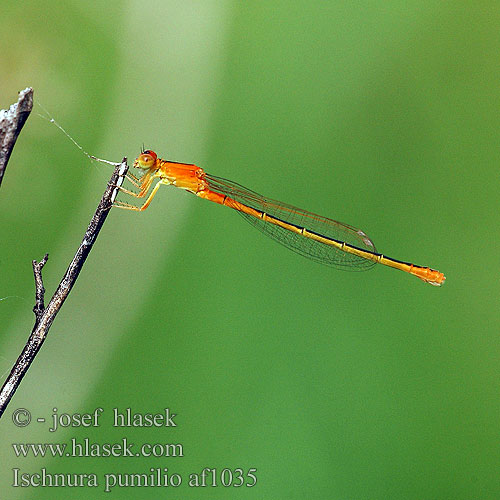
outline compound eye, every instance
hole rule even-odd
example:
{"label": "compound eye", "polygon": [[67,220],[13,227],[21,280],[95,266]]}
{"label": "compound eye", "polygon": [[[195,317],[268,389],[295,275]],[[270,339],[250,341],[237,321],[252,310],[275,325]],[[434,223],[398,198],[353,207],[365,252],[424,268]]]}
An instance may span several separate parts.
{"label": "compound eye", "polygon": [[155,152],[151,150],[147,150],[143,152],[143,155],[147,155],[152,157],[155,161],[157,158],[157,156]]}
{"label": "compound eye", "polygon": [[156,153],[150,150],[147,150],[139,156],[138,161],[138,166],[142,168],[151,168],[155,163],[157,159],[157,157]]}

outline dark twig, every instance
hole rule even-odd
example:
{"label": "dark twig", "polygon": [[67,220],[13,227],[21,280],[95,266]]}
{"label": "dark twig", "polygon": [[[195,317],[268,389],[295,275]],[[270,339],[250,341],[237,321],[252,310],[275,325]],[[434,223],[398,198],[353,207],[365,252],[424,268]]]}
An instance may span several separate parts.
{"label": "dark twig", "polygon": [[19,93],[18,102],[10,106],[10,110],[0,110],[0,185],[1,185],[7,164],[18,136],[32,109],[33,103],[33,89],[29,87]]}
{"label": "dark twig", "polygon": [[0,416],[1,416],[41,347],[45,339],[54,319],[71,290],[110,210],[128,169],[125,157],[121,163],[117,165],[94,215],[91,220],[83,239],[77,251],[57,289],[46,308],[43,308],[43,283],[41,279],[41,269],[46,262],[47,254],[40,263],[33,263],[36,285],[36,303],[34,310],[36,317],[36,322],[28,341],[0,392]]}
{"label": "dark twig", "polygon": [[45,308],[44,303],[44,299],[45,289],[43,284],[42,273],[42,268],[46,263],[48,259],[48,254],[45,254],[44,258],[39,262],[35,260],[32,261],[35,283],[36,290],[35,293],[36,300],[33,308],[33,312],[35,313],[35,329],[38,324]]}

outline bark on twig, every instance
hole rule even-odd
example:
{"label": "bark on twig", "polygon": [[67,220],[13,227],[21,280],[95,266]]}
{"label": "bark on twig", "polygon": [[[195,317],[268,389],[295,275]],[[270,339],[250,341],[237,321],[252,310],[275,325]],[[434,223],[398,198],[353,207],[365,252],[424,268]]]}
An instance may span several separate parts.
{"label": "bark on twig", "polygon": [[18,136],[32,109],[33,103],[33,89],[29,87],[19,93],[19,98],[17,103],[10,106],[10,110],[0,110],[0,185],[1,185],[7,164]]}
{"label": "bark on twig", "polygon": [[45,254],[44,258],[39,262],[35,260],[32,261],[35,283],[35,298],[36,296],[35,306],[33,307],[33,311],[35,314],[35,323],[34,328],[36,328],[45,308],[44,305],[44,299],[45,289],[43,284],[42,273],[42,268],[46,263],[48,259],[48,254]]}
{"label": "bark on twig", "polygon": [[36,303],[34,309],[36,321],[28,341],[0,392],[0,418],[41,347],[45,339],[54,319],[71,290],[110,210],[128,169],[126,157],[121,164],[117,164],[97,209],[92,218],[82,241],[77,251],[57,289],[46,308],[44,308],[44,291],[41,273],[42,267],[47,262],[48,254],[38,263],[34,260],[33,265],[36,287]]}

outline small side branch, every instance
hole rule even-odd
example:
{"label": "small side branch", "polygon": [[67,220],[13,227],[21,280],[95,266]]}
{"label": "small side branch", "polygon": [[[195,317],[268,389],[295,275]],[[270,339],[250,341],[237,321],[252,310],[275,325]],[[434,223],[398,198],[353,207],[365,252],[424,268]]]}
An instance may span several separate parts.
{"label": "small side branch", "polygon": [[48,254],[38,263],[34,260],[33,265],[36,287],[36,303],[34,309],[36,321],[27,343],[11,371],[0,392],[0,418],[20,383],[40,349],[52,324],[54,319],[73,287],[87,257],[102,227],[116,197],[119,189],[128,170],[126,158],[121,163],[117,165],[94,215],[91,220],[80,245],[57,289],[46,308],[44,308],[44,288],[41,273],[43,265],[47,262]]}
{"label": "small side branch", "polygon": [[48,254],[45,254],[44,258],[39,262],[35,260],[32,261],[35,283],[35,298],[36,296],[35,305],[33,308],[33,312],[35,313],[35,327],[36,327],[45,309],[44,304],[44,299],[45,289],[43,284],[42,273],[42,268],[46,263],[48,259]]}
{"label": "small side branch", "polygon": [[0,185],[1,185],[5,170],[18,136],[32,109],[33,105],[33,88],[27,88],[20,92],[18,102],[10,106],[10,110],[0,110]]}

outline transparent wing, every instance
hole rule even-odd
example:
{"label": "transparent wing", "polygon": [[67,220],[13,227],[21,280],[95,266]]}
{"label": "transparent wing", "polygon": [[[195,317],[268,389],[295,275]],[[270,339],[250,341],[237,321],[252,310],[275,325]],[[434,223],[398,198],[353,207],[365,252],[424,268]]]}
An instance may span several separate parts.
{"label": "transparent wing", "polygon": [[[234,182],[205,173],[205,178],[211,190],[221,193],[238,202],[276,218],[327,238],[342,242],[370,252],[377,253],[374,244],[364,232],[349,225],[338,222],[262,196]],[[373,261],[342,251],[330,245],[322,243],[243,212],[238,211],[248,222],[264,233],[288,248],[315,261],[345,270],[366,270],[375,265]]]}

